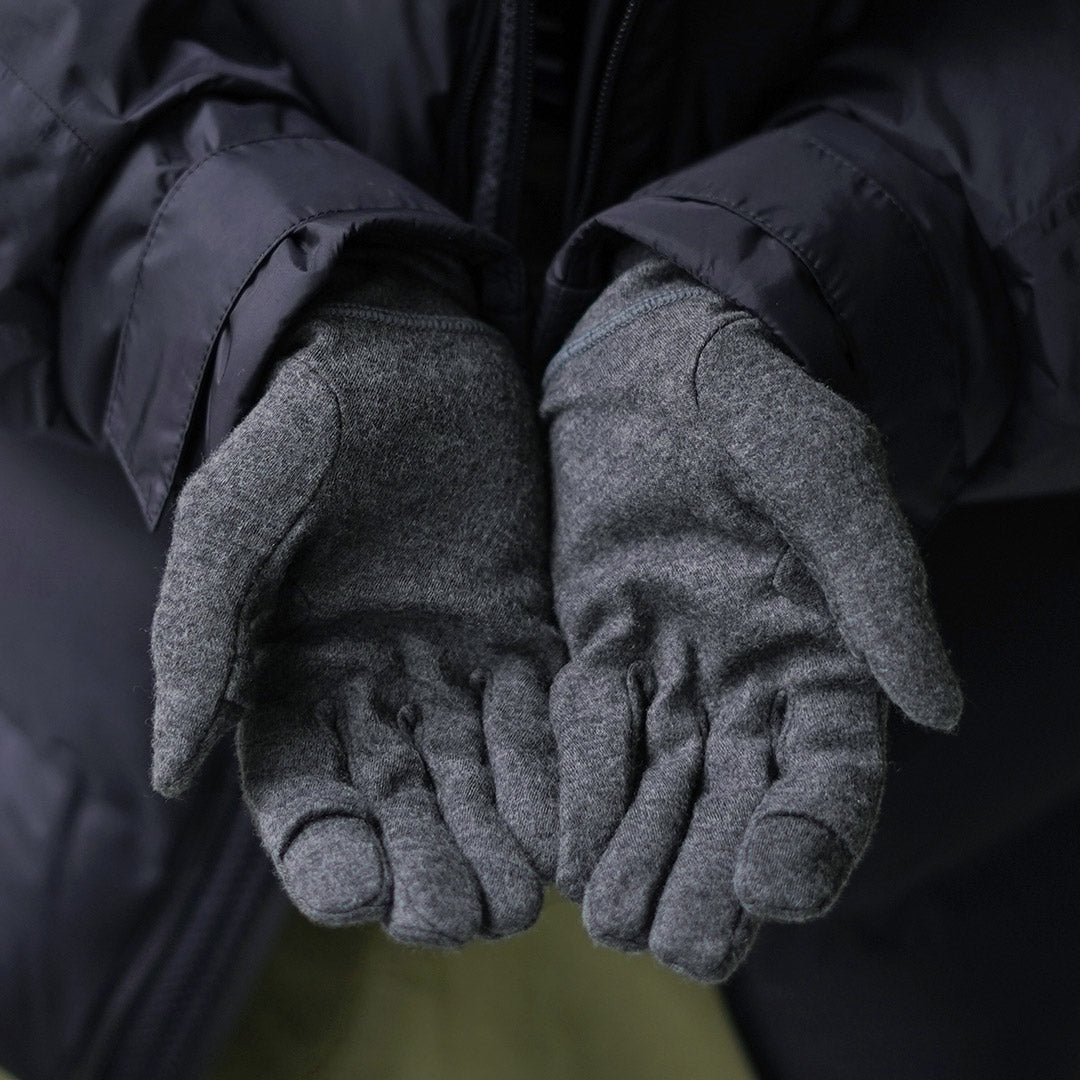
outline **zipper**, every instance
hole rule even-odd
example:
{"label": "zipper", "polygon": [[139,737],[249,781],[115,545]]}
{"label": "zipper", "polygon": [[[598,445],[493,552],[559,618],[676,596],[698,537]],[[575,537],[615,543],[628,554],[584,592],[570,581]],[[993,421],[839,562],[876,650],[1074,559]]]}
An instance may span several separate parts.
{"label": "zipper", "polygon": [[514,112],[510,127],[512,143],[510,147],[501,187],[502,193],[495,229],[500,235],[513,239],[517,234],[524,169],[526,162],[532,114],[533,69],[535,40],[534,0],[520,0],[518,14],[517,50],[514,93]]}
{"label": "zipper", "polygon": [[502,0],[488,96],[487,128],[480,169],[477,176],[471,217],[474,223],[510,240],[516,230],[520,196],[520,178],[524,164],[531,108],[532,26],[532,0]]}
{"label": "zipper", "polygon": [[495,45],[495,33],[498,20],[498,0],[489,0],[478,5],[465,47],[465,54],[471,62],[447,130],[445,159],[449,165],[448,201],[462,213],[468,213],[468,196],[471,182],[473,141],[471,137],[476,116],[479,90],[491,67]]}
{"label": "zipper", "polygon": [[619,22],[605,66],[596,100],[594,125],[590,136],[578,200],[572,210],[566,223],[568,231],[577,225],[586,216],[600,162],[618,71],[626,50],[631,33],[643,0],[629,0]]}

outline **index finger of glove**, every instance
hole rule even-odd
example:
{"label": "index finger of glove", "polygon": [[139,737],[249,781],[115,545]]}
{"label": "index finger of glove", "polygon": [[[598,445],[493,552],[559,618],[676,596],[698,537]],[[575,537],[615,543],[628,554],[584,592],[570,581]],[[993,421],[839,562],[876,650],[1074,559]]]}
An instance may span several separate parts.
{"label": "index finger of glove", "polygon": [[[460,945],[481,933],[484,921],[483,892],[475,872],[460,847],[440,807],[436,784],[450,779],[440,762],[434,777],[416,741],[416,728],[424,713],[424,704],[408,700],[412,687],[406,682],[396,688],[380,684],[378,676],[365,675],[356,679],[348,688],[337,726],[345,749],[351,782],[371,808],[394,880],[393,899],[386,927],[391,936],[408,943],[448,946]],[[471,819],[466,806],[455,823],[467,832]]]}
{"label": "index finger of glove", "polygon": [[337,452],[340,424],[334,393],[304,361],[294,358],[284,364],[261,400],[227,440],[187,483],[178,500],[171,542],[152,627],[151,643],[155,678],[152,779],[154,788],[167,796],[182,793],[229,724],[227,700],[244,659],[247,618],[287,565],[289,542],[301,533],[306,513]]}
{"label": "index finger of glove", "polygon": [[736,855],[747,824],[768,783],[768,719],[775,691],[762,679],[749,678],[704,702],[708,724],[702,782],[683,841],[660,895],[649,936],[649,948],[660,961],[682,973],[702,981],[721,982],[727,979],[747,954],[756,932],[757,922],[740,905],[733,886]]}
{"label": "index finger of glove", "polygon": [[647,947],[650,927],[659,895],[683,839],[701,782],[704,747],[704,713],[692,681],[685,678],[685,669],[663,670],[649,679],[640,666],[637,680],[650,700],[645,720],[643,770],[632,802],[589,880],[583,906],[583,920],[591,938],[622,950],[635,951]]}
{"label": "index finger of glove", "polygon": [[521,931],[535,922],[542,902],[542,887],[533,865],[496,807],[496,791],[482,729],[479,703],[472,694],[456,693],[446,686],[441,694],[429,694],[419,706],[413,735],[435,789],[444,822],[475,874],[484,902],[482,933],[495,938]]}

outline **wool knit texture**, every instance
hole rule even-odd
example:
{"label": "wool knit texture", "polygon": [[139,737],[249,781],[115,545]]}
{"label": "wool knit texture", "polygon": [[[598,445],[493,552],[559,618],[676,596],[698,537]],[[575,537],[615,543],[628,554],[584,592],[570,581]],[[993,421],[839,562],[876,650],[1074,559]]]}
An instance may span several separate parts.
{"label": "wool knit texture", "polygon": [[447,945],[519,931],[534,922],[554,867],[557,817],[554,745],[547,716],[547,688],[565,653],[551,617],[545,477],[535,410],[509,341],[472,315],[469,280],[449,259],[384,251],[343,258],[331,283],[293,323],[265,394],[231,436],[191,478],[181,493],[152,636],[156,684],[153,779],[159,792],[182,792],[215,742],[235,724],[244,793],[263,844],[294,903],[324,925],[382,919],[391,935],[408,942]]}
{"label": "wool knit texture", "polygon": [[552,686],[551,711],[560,757],[559,886],[584,904],[585,925],[596,940],[621,949],[647,949],[674,969],[707,982],[727,979],[748,951],[760,919],[798,921],[819,916],[832,905],[870,839],[883,788],[885,721],[889,699],[916,723],[948,731],[958,719],[962,699],[934,622],[920,556],[889,488],[880,439],[865,415],[804,372],[753,316],[636,246],[624,253],[613,282],[591,307],[545,373],[542,413],[549,425],[554,504],[553,575],[557,616],[572,658]]}

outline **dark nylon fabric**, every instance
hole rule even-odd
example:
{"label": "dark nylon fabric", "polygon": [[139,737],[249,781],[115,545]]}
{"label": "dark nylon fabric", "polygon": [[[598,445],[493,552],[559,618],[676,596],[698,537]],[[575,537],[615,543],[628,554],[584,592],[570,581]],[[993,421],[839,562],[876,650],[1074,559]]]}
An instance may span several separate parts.
{"label": "dark nylon fabric", "polygon": [[0,433],[0,583],[0,867],[0,1064],[21,1080],[198,1076],[219,1043],[284,907],[235,790],[230,759],[220,755],[190,800],[166,803],[149,789],[150,670],[146,639],[169,530],[147,533],[120,470],[93,448],[45,435],[28,436]]}
{"label": "dark nylon fabric", "polygon": [[[1080,15],[1072,2],[818,3],[771,1],[718,7],[703,0],[610,0],[588,5],[565,183],[566,242],[550,268],[538,317],[530,320],[512,239],[525,133],[531,4],[511,0],[327,3],[131,0],[0,0],[0,636],[0,867],[0,1060],[26,1079],[168,1076],[149,1055],[167,1037],[210,1048],[210,1016],[226,1016],[245,979],[226,974],[261,955],[258,912],[276,896],[227,779],[208,777],[206,797],[175,806],[153,799],[146,784],[149,709],[146,629],[166,538],[161,522],[180,478],[227,435],[261,390],[270,342],[321,282],[350,233],[390,227],[455,249],[479,271],[487,317],[518,336],[531,321],[540,364],[603,285],[619,237],[636,237],[756,313],[810,370],[862,405],[886,434],[894,481],[908,514],[924,532],[955,502],[1076,491],[1080,470],[1075,366],[1080,355]],[[1011,686],[1041,676],[1036,641],[1051,647],[1053,612],[1033,613]],[[1033,713],[1070,717],[1077,687],[1064,670],[1043,681]],[[1002,782],[995,836],[1020,817],[1034,769]],[[803,964],[794,930],[754,969],[774,973]],[[774,1002],[763,989],[741,996],[748,1029]],[[177,1077],[200,1072],[195,1054],[170,1056]],[[1061,755],[1059,792],[1071,790],[1074,755]],[[1001,712],[1001,753],[1018,702]],[[775,1034],[776,1047],[798,1045],[800,1029]],[[1034,759],[1054,754],[1049,734]]]}
{"label": "dark nylon fabric", "polygon": [[[210,377],[201,450],[212,450],[250,405],[270,343],[290,315],[319,287],[348,233],[373,225],[392,225],[424,235],[427,242],[454,243],[469,260],[490,265],[484,281],[490,317],[504,327],[522,307],[515,265],[496,238],[467,225],[427,194],[332,133],[307,102],[291,71],[247,18],[229,3],[212,2],[179,9],[149,0],[113,4],[106,19],[88,4],[0,5],[0,141],[5,199],[0,207],[0,232],[8,241],[0,278],[0,425],[17,428],[71,425],[95,442],[113,447],[151,525],[156,524],[175,478],[204,379]],[[327,56],[339,55],[338,71],[363,61],[363,53],[340,55],[355,40],[381,56],[380,26],[360,23],[347,34],[325,24]],[[357,117],[377,113],[380,101],[403,98],[385,87],[369,100],[360,82],[351,101]],[[449,54],[458,42],[418,33],[403,63],[422,45]]]}
{"label": "dark nylon fabric", "polygon": [[1079,880],[1075,856],[1080,819],[1080,725],[1076,723],[1077,655],[1080,645],[1080,499],[1068,496],[952,509],[925,549],[932,590],[948,648],[968,698],[958,736],[944,741],[899,722],[890,726],[889,768],[881,819],[863,863],[828,919],[800,927],[765,926],[746,965],[726,991],[762,1080],[1006,1080],[1021,1076],[1070,1080],[1080,1074]]}
{"label": "dark nylon fabric", "polygon": [[1080,473],[1077,411],[1069,385],[1080,344],[1079,261],[1080,119],[1073,105],[1080,89],[1080,12],[1069,3],[1045,2],[1022,10],[999,0],[990,4],[874,4],[823,61],[788,89],[788,100],[768,129],[655,182],[581,225],[551,266],[537,337],[540,354],[548,353],[605,282],[614,233],[639,239],[759,316],[810,370],[864,407],[886,434],[895,484],[908,515],[924,530],[963,492],[968,501],[1073,491]]}

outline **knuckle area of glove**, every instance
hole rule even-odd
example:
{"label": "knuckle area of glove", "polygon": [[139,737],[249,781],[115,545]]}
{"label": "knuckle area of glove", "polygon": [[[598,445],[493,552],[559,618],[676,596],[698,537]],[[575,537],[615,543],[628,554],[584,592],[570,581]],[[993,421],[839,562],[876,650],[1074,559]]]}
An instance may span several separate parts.
{"label": "knuckle area of glove", "polygon": [[448,771],[461,782],[472,789],[488,791],[492,784],[487,749],[481,734],[479,716],[469,719],[460,714],[437,710],[428,711],[413,704],[398,711],[413,714],[415,719],[405,720],[386,714],[347,719],[339,729],[351,783],[375,802],[394,801],[416,795],[419,790],[435,791],[437,785],[436,778]]}

